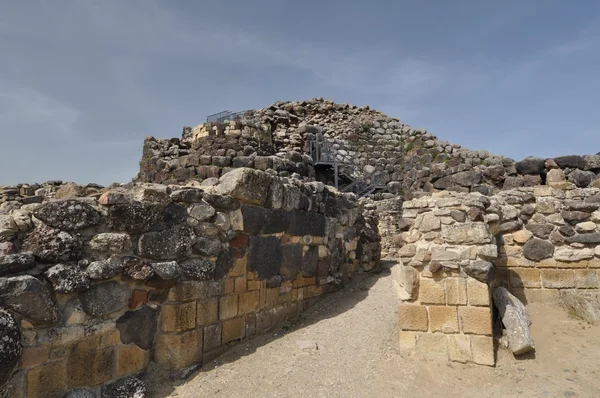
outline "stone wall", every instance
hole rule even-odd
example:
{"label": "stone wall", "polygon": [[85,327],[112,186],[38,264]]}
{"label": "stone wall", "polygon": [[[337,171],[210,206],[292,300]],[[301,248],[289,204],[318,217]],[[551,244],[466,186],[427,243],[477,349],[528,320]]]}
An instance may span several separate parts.
{"label": "stone wall", "polygon": [[45,201],[39,204],[27,204],[0,215],[0,241],[7,244],[0,248],[0,324],[7,326],[0,329],[0,396],[23,397],[61,396],[68,390],[87,388],[94,396],[114,397],[117,390],[130,395],[145,388],[138,375],[152,362],[167,369],[184,369],[215,357],[239,340],[267,330],[303,311],[321,296],[342,286],[358,270],[370,271],[378,268],[380,252],[376,218],[364,215],[353,194],[341,194],[319,183],[303,184],[242,167],[223,176],[217,184],[202,188],[138,183],[130,189],[114,188],[97,197]]}

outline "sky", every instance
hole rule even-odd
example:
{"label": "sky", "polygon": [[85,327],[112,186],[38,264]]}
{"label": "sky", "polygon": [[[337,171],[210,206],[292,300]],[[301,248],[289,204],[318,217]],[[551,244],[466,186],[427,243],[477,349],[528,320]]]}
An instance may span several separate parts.
{"label": "sky", "polygon": [[144,137],[179,138],[183,126],[195,126],[215,112],[263,108],[279,100],[303,100],[317,97],[377,109],[414,127],[425,129],[442,139],[473,149],[483,149],[519,160],[530,155],[548,157],[570,154],[593,154],[600,151],[600,2],[593,0],[566,1],[562,0],[380,0],[371,2],[347,0],[52,0],[0,0],[0,185],[55,180],[106,184],[129,181],[137,172]]}

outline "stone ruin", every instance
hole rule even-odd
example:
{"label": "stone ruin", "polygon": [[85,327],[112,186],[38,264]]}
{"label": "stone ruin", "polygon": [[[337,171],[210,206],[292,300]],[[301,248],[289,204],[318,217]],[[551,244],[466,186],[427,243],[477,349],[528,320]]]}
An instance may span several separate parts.
{"label": "stone ruin", "polygon": [[[399,298],[399,349],[401,354],[493,366],[498,344],[519,355],[535,350],[529,331],[530,320],[524,304],[541,301],[563,306],[590,322],[600,321],[600,155],[559,157],[553,159],[527,158],[520,162],[451,144],[371,109],[317,99],[298,102],[280,102],[229,121],[184,128],[180,139],[145,138],[139,174],[130,183],[105,186],[55,182],[0,186],[0,397],[144,397],[143,373],[152,365],[184,376],[243,339],[268,331],[305,310],[326,294],[342,288],[357,272],[379,272],[381,257],[398,262],[391,270]],[[314,154],[315,143],[326,149],[326,159]]]}

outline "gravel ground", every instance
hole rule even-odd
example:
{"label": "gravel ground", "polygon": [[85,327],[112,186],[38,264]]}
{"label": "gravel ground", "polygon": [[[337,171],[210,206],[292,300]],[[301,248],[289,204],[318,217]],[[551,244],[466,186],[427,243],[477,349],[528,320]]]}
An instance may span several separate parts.
{"label": "gravel ground", "polygon": [[536,355],[518,360],[505,350],[499,349],[497,367],[438,362],[401,357],[396,350],[398,300],[392,287],[388,270],[378,275],[364,274],[358,276],[345,288],[328,296],[293,322],[265,335],[256,337],[237,345],[225,354],[208,364],[185,381],[175,382],[157,373],[150,374],[148,380],[151,397],[435,397],[600,397],[600,326],[593,326],[571,318],[564,312],[551,307],[532,305],[528,306],[533,323],[531,330],[537,349]]}

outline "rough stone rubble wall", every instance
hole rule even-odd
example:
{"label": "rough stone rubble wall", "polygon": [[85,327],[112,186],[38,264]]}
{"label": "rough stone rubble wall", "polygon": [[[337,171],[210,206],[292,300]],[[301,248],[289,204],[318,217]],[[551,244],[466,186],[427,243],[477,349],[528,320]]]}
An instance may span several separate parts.
{"label": "rough stone rubble wall", "polygon": [[[401,347],[410,351],[416,350],[425,357],[447,357],[453,361],[493,364],[492,324],[489,287],[504,286],[524,302],[552,302],[587,311],[594,311],[594,300],[598,300],[600,271],[600,189],[559,189],[545,186],[504,191],[489,198],[476,193],[470,194],[443,192],[404,202],[402,216],[394,227],[403,231],[395,236],[393,241],[403,245],[395,254],[403,263],[393,268],[393,276],[398,285],[400,296],[406,302],[400,306]],[[389,216],[380,211],[380,220]],[[388,231],[381,229],[380,234],[385,235]]]}
{"label": "rough stone rubble wall", "polygon": [[236,341],[264,331],[301,312],[321,296],[342,286],[359,268],[366,271],[378,268],[379,248],[376,219],[364,216],[353,195],[342,195],[319,183],[303,184],[249,169],[238,169],[223,176],[218,184],[202,189],[139,183],[131,189],[114,189],[96,197],[28,204],[0,215],[0,241],[7,243],[0,252],[0,323],[7,326],[0,335],[0,385],[10,378],[0,396],[20,397],[59,396],[68,390],[84,386],[111,397],[115,380],[142,372],[151,360],[169,369],[180,369],[215,358]]}

